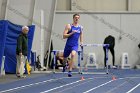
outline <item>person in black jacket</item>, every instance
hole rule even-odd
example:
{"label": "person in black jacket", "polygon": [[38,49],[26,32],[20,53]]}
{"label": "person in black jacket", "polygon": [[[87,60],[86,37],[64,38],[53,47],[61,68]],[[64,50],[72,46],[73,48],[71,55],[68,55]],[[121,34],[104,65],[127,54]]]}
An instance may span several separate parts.
{"label": "person in black jacket", "polygon": [[140,49],[140,42],[138,46]]}
{"label": "person in black jacket", "polygon": [[[109,49],[111,53],[113,58],[112,57],[113,66],[111,67],[116,68],[115,63],[115,53],[114,49],[115,43],[115,38],[112,36],[110,35],[106,37],[104,41],[104,44],[109,44],[108,50]],[[105,56],[104,57],[104,65],[106,68],[106,49],[107,48],[103,47]]]}
{"label": "person in black jacket", "polygon": [[16,73],[17,77],[24,77],[22,78],[27,77],[23,75],[24,73],[24,68],[26,59],[27,60],[28,46],[28,37],[27,36],[29,29],[27,26],[23,26],[22,29],[22,33],[18,36],[17,41],[16,54],[17,62],[16,69]]}

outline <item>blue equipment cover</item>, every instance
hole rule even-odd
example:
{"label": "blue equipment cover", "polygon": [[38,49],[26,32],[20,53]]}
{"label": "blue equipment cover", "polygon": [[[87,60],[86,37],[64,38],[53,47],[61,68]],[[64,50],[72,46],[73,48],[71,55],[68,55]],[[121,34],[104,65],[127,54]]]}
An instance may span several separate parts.
{"label": "blue equipment cover", "polygon": [[[22,26],[20,25],[14,24],[6,20],[0,20],[0,66],[1,68],[2,56],[5,56],[5,72],[11,73],[15,73],[16,71],[16,50],[17,38],[19,34],[20,34],[22,30]],[[30,59],[30,53],[31,51],[33,38],[35,29],[35,25],[31,25],[33,26],[29,26],[28,39],[28,59]]]}

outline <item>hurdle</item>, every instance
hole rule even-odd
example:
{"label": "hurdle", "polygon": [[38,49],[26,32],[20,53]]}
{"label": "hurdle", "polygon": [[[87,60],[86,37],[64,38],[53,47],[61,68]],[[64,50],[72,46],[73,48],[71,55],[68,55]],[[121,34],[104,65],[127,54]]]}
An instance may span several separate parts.
{"label": "hurdle", "polygon": [[[83,61],[84,56],[83,58],[84,52],[84,47],[99,47],[100,46],[105,47],[106,51],[106,56],[105,54],[106,60],[106,72],[104,73],[100,73],[101,74],[109,74],[108,67],[108,50],[109,44],[83,44],[81,47],[81,61]],[[83,66],[82,68],[81,65],[79,70],[81,74],[94,74],[96,73],[88,72],[83,72]],[[81,63],[81,62],[80,61],[80,63]],[[98,73],[98,74],[99,74],[99,73]]]}
{"label": "hurdle", "polygon": [[1,75],[4,76],[5,74],[5,66],[4,68],[5,60],[5,56],[2,57],[2,58],[1,71]]}
{"label": "hurdle", "polygon": [[[56,64],[56,54],[59,52],[63,52],[63,50],[53,50],[50,52],[52,52],[54,57],[53,60],[54,58],[53,65],[53,73],[66,73],[64,72],[56,72],[55,68]],[[81,64],[80,66],[81,58],[81,50],[79,50],[77,51],[78,55],[78,62],[79,72],[72,72],[75,73],[80,73],[81,72],[80,68],[81,70]]]}

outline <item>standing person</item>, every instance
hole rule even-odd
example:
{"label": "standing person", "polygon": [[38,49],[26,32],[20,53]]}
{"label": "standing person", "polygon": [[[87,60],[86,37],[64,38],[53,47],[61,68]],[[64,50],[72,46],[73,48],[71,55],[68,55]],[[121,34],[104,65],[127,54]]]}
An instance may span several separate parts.
{"label": "standing person", "polygon": [[[108,50],[109,49],[112,55],[112,58],[113,66],[111,67],[116,68],[115,63],[115,53],[114,49],[115,45],[115,38],[112,36],[110,35],[106,37],[104,41],[104,44],[109,44]],[[107,48],[103,47],[104,51],[104,65],[106,68],[106,49]]]}
{"label": "standing person", "polygon": [[24,74],[24,68],[26,59],[27,60],[28,46],[28,37],[27,36],[29,29],[27,26],[23,26],[22,29],[22,31],[20,35],[18,36],[17,41],[16,54],[17,62],[16,69],[16,73],[17,77],[25,78],[27,76],[22,75]]}
{"label": "standing person", "polygon": [[64,39],[68,38],[67,39],[64,51],[64,60],[63,65],[65,70],[65,68],[67,59],[70,54],[71,54],[71,59],[69,64],[69,68],[68,77],[71,77],[72,76],[72,72],[71,74],[73,65],[76,55],[77,50],[78,52],[78,48],[79,36],[80,38],[80,45],[82,45],[83,41],[83,28],[82,26],[77,23],[79,23],[80,15],[78,14],[74,14],[73,17],[73,23],[71,24],[67,24],[65,27],[65,29],[63,33],[63,39]]}

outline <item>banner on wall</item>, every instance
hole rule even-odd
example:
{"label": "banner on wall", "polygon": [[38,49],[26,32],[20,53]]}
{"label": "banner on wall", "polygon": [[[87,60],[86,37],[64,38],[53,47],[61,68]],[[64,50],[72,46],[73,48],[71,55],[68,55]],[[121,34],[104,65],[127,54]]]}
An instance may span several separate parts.
{"label": "banner on wall", "polygon": [[[1,42],[0,47],[0,68],[1,66],[1,62],[2,56],[5,56],[5,65],[4,63],[5,68],[5,72],[11,73],[15,73],[16,71],[16,50],[17,38],[21,32],[22,30],[22,26],[20,25],[15,24],[7,20],[0,20],[0,44]],[[30,59],[30,54],[32,46],[33,38],[35,29],[35,25],[30,25],[32,26],[27,26],[29,27],[28,38],[28,59]]]}

